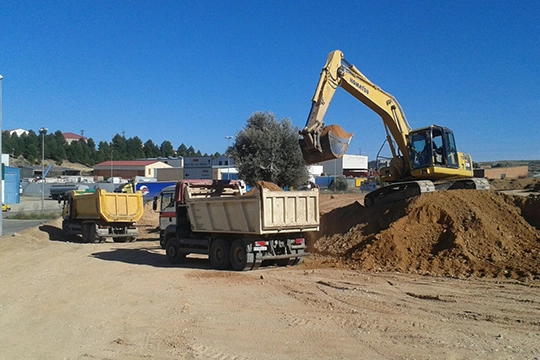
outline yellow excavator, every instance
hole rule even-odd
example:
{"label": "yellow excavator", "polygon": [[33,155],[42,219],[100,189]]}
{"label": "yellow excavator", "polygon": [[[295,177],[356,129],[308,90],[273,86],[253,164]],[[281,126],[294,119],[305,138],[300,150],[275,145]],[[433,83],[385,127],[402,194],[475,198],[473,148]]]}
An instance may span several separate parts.
{"label": "yellow excavator", "polygon": [[412,130],[405,117],[403,110],[395,98],[373,83],[353,65],[346,61],[341,51],[337,50],[330,53],[324,66],[312,101],[312,107],[305,126],[301,133],[300,145],[304,159],[308,165],[343,157],[353,136],[336,124],[325,126],[323,119],[337,88],[340,87],[367,106],[381,117],[392,157],[389,165],[380,169],[381,181],[389,184],[366,195],[364,205],[368,206],[392,202],[432,191],[460,189],[490,189],[487,180],[473,177],[472,160],[469,154],[458,152],[453,133],[449,128],[435,125]]}

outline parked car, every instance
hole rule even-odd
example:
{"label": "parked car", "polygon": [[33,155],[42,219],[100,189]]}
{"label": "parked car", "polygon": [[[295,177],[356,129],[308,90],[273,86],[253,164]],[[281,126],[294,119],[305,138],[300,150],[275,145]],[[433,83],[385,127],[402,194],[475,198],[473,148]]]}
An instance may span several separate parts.
{"label": "parked car", "polygon": [[11,207],[9,205],[5,204],[2,203],[2,212],[7,212],[11,210]]}

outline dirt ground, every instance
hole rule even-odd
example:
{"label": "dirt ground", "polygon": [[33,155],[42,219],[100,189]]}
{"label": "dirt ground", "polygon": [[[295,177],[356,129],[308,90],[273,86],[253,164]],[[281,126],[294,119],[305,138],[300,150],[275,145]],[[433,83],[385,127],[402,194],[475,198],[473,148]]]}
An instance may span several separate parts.
{"label": "dirt ground", "polygon": [[59,219],[15,235],[0,237],[0,359],[402,359],[540,359],[540,233],[540,200],[530,190],[535,188],[535,182],[519,196],[493,191],[481,192],[461,191],[425,195],[383,208],[363,208],[361,194],[321,194],[321,231],[308,239],[311,255],[300,267],[272,267],[243,273],[212,270],[205,256],[191,256],[182,266],[170,266],[157,240],[157,215],[147,208],[141,223],[143,235],[136,243],[117,244],[110,241],[100,244],[69,243],[62,238]]}

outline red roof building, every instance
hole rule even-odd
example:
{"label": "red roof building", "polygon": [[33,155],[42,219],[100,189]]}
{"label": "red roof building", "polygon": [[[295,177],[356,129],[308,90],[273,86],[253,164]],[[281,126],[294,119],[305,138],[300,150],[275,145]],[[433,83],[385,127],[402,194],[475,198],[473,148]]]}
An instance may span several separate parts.
{"label": "red roof building", "polygon": [[87,138],[83,136],[70,132],[69,132],[62,133],[62,134],[68,144],[71,144],[72,141],[77,141],[82,140],[87,141]]}

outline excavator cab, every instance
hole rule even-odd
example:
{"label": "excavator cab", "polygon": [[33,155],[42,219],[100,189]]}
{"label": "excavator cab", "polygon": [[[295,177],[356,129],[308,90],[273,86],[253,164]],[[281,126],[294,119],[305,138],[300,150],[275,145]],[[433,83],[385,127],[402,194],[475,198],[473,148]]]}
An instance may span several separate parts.
{"label": "excavator cab", "polygon": [[299,142],[303,157],[307,164],[313,164],[335,159],[340,158],[344,155],[349,145],[353,135],[346,132],[340,125],[330,125],[325,127],[318,133],[317,131],[309,132],[305,130],[300,133],[304,137]]}
{"label": "excavator cab", "polygon": [[409,134],[409,141],[410,157],[413,169],[423,169],[434,166],[436,167],[455,168],[459,168],[458,159],[458,154],[453,133],[450,129],[435,125],[412,131]]}

